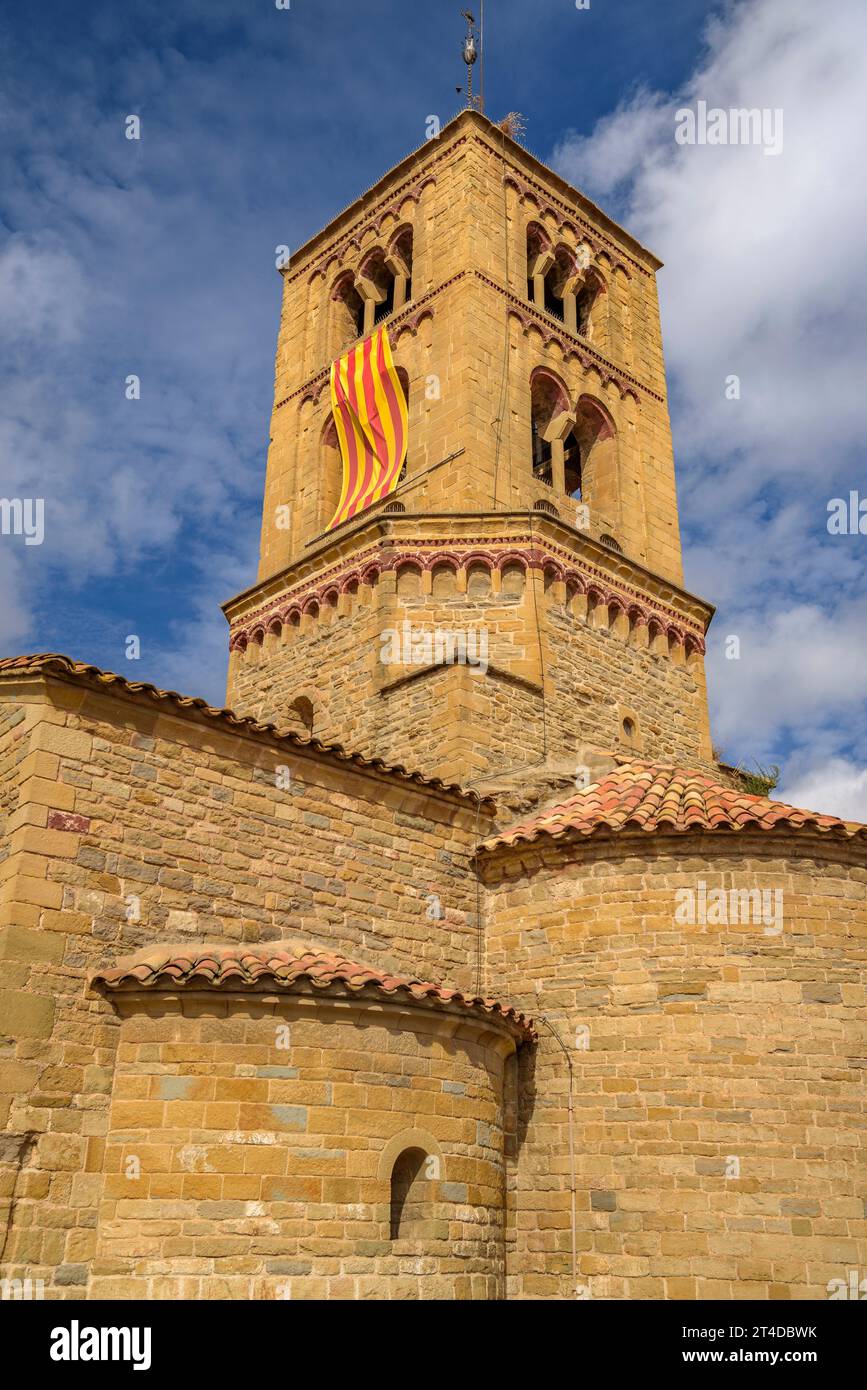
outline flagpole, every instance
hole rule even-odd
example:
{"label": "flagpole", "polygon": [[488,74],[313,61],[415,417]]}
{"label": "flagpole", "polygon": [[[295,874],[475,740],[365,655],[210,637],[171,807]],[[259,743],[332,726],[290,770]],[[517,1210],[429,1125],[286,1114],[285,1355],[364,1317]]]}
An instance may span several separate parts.
{"label": "flagpole", "polygon": [[480,72],[479,76],[480,80],[480,111],[484,114],[484,66],[485,62],[484,53],[484,0],[480,0]]}

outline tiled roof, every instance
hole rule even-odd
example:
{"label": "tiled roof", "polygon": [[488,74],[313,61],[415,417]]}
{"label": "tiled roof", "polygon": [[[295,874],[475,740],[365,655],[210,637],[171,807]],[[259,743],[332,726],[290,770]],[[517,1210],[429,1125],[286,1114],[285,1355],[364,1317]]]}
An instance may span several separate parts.
{"label": "tiled roof", "polygon": [[181,695],[175,691],[161,689],[147,682],[131,681],[118,674],[106,671],[94,665],[78,662],[62,654],[48,653],[0,658],[0,676],[37,672],[72,680],[100,689],[113,689],[133,695],[142,695],[171,704],[180,711],[196,712],[208,719],[220,722],[228,727],[266,736],[365,768],[371,768],[379,772],[461,797],[477,805],[480,798],[455,784],[407,770],[403,765],[391,765],[378,758],[366,758],[361,754],[348,751],[340,744],[326,744],[315,738],[302,736],[272,723],[262,723],[251,717],[238,715],[228,708],[212,707],[202,698]]}
{"label": "tiled roof", "polygon": [[867,837],[867,826],[797,809],[764,796],[748,794],[715,781],[712,777],[695,771],[643,762],[629,762],[560,804],[542,810],[482,842],[482,851],[536,840],[541,836],[557,838],[567,835],[589,836],[599,832],[643,831],[656,832],[812,830],[845,838]]}
{"label": "tiled roof", "polygon": [[291,990],[298,982],[306,982],[318,990],[338,989],[356,995],[367,988],[384,997],[435,1006],[453,1005],[477,1016],[490,1016],[505,1023],[527,1040],[535,1036],[531,1019],[493,999],[466,995],[458,991],[413,978],[399,977],[350,961],[341,955],[305,947],[291,941],[250,945],[224,945],[154,946],[143,949],[112,967],[97,971],[89,982],[111,991],[137,989],[174,990],[181,987],[226,989],[262,986],[271,989]]}

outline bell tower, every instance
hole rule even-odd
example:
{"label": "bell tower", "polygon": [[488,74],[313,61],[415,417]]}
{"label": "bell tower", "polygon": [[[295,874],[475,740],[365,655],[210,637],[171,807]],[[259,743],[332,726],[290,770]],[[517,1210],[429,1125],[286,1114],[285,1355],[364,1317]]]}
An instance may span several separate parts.
{"label": "bell tower", "polygon": [[[230,629],[228,703],[232,708],[364,754],[456,781],[491,784],[526,767],[558,772],[617,753],[711,764],[703,654],[711,607],[684,590],[656,281],[659,260],[480,112],[467,109],[300,248],[282,270],[283,294],[257,583],[224,606]],[[387,330],[408,410],[407,461],[394,491],[344,523],[328,530],[341,490],[342,464],[330,400],[330,363],[381,325]]]}

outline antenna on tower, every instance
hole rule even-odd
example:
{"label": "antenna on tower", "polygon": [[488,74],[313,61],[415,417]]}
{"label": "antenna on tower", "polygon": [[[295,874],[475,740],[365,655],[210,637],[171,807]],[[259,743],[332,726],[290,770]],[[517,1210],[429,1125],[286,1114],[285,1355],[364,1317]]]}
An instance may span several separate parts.
{"label": "antenna on tower", "polygon": [[[484,63],[482,58],[480,73],[480,93],[477,97],[473,95],[472,75],[473,67],[480,55],[482,45],[481,32],[471,11],[463,9],[462,14],[467,23],[467,30],[463,44],[462,56],[467,69],[467,108],[483,111],[483,77]],[[483,0],[482,1],[481,13],[483,25]],[[462,88],[456,87],[457,93],[461,92]]]}

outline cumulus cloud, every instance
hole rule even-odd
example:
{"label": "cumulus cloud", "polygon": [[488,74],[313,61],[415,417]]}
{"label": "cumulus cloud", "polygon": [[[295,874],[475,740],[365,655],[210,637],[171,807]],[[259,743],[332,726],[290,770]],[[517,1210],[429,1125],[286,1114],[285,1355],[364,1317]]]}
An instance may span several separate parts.
{"label": "cumulus cloud", "polygon": [[831,758],[826,763],[817,765],[787,780],[775,794],[790,804],[812,810],[833,806],[833,813],[844,819],[863,822],[865,818],[864,811],[867,804],[867,768],[859,766],[844,758]]}
{"label": "cumulus cloud", "polygon": [[[852,734],[864,727],[855,710],[867,693],[862,594],[867,574],[867,538],[827,535],[827,502],[864,482],[863,440],[867,431],[867,239],[867,185],[861,175],[860,133],[867,122],[867,92],[861,56],[867,46],[867,9],[857,0],[821,7],[808,0],[748,0],[722,10],[707,28],[705,51],[694,72],[678,91],[638,90],[586,137],[566,136],[551,157],[566,177],[609,209],[667,263],[659,278],[689,584],[721,608],[709,638],[715,732],[730,753],[806,766],[809,748],[819,739],[830,757],[859,756]],[[710,108],[783,110],[782,153],[768,156],[760,145],[680,145],[675,140],[677,113],[702,101]],[[852,778],[820,778],[815,784],[829,811],[838,795],[850,809],[864,783],[855,763]],[[725,661],[719,649],[727,632],[742,635],[741,661]],[[740,399],[726,398],[727,378],[739,378]],[[867,796],[858,812],[867,821]]]}
{"label": "cumulus cloud", "polygon": [[[186,0],[182,6],[139,0],[133,7],[94,3],[77,6],[18,7],[0,54],[0,495],[46,499],[46,542],[25,552],[19,538],[0,538],[0,641],[3,651],[57,648],[117,668],[127,632],[143,636],[138,675],[222,701],[228,648],[219,602],[254,579],[280,300],[275,246],[301,244],[369,181],[406,153],[408,131],[421,143],[428,107],[418,88],[419,23],[437,25],[430,8],[394,31],[388,108],[369,101],[388,6],[379,0],[354,16],[337,0],[286,12],[224,0]],[[141,115],[141,140],[125,139],[126,114]],[[125,383],[130,374],[140,377],[140,400],[126,400]],[[318,153],[328,149],[327,178]]]}
{"label": "cumulus cloud", "polygon": [[[558,164],[573,181],[605,195],[628,183],[622,201],[631,229],[657,251],[669,267],[661,273],[668,364],[676,372],[680,448],[699,449],[741,483],[760,463],[764,476],[805,474],[827,459],[830,430],[836,450],[860,444],[867,415],[862,391],[867,345],[863,329],[867,297],[867,244],[863,235],[867,197],[855,135],[867,122],[867,92],[861,56],[867,44],[867,9],[857,0],[819,8],[810,0],[751,0],[709,28],[707,57],[681,93],[641,92],[585,140],[566,139],[555,153]],[[759,145],[678,145],[674,140],[676,112],[701,101],[710,107],[782,109],[784,138],[782,155],[768,158]],[[730,373],[741,377],[741,401],[726,400],[723,383]],[[699,484],[708,506],[711,482]]]}

